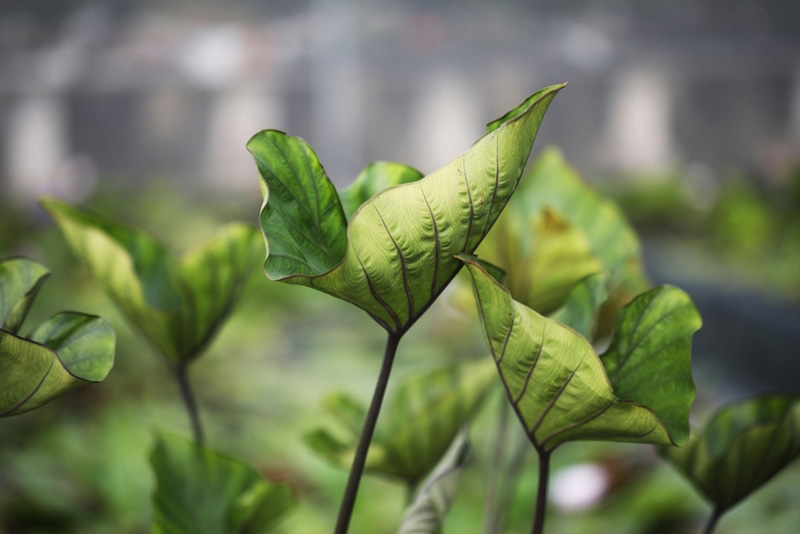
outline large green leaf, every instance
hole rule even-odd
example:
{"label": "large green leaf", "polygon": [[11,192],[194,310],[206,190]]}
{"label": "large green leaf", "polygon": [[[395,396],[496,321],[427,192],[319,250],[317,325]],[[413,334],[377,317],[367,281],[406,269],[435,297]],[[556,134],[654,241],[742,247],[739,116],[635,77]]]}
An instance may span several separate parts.
{"label": "large green leaf", "polygon": [[[424,312],[461,267],[454,254],[474,250],[487,233],[517,186],[544,113],[562,85],[546,88],[532,96],[516,110],[516,114],[477,142],[461,157],[422,179],[382,190],[360,205],[348,222],[335,190],[310,147],[303,141],[276,131],[263,131],[255,135],[247,144],[258,166],[264,199],[260,220],[267,244],[266,275],[272,279],[313,287],[361,307],[390,332],[403,332]],[[410,170],[400,181],[413,178]],[[378,188],[370,187],[365,194]]]}
{"label": "large green leaf", "polygon": [[487,339],[509,398],[533,444],[542,451],[549,451],[564,442],[582,439],[594,439],[680,445],[688,439],[688,412],[694,396],[690,362],[690,344],[692,335],[700,326],[700,318],[689,297],[679,289],[667,286],[657,288],[637,297],[619,315],[611,347],[601,360],[590,343],[580,334],[556,321],[546,318],[512,299],[508,291],[483,270],[472,256],[460,255],[472,276],[477,304]]}
{"label": "large green leaf", "polygon": [[184,257],[180,262],[174,261],[160,244],[144,232],[76,208],[56,199],[46,199],[41,202],[61,228],[74,254],[86,264],[104,291],[111,296],[127,317],[164,356],[174,363],[187,362],[199,355],[230,312],[241,294],[245,284],[260,262],[257,229],[237,223],[224,226],[212,240]]}
{"label": "large green leaf", "polygon": [[[491,361],[482,361],[445,367],[410,378],[396,390],[378,425],[370,447],[366,465],[367,471],[397,478],[412,486],[417,484],[438,462],[456,435],[460,427],[477,412],[496,378]],[[343,467],[349,468],[365,416],[365,410],[362,405],[345,394],[336,394],[326,398],[326,410],[338,424],[338,431],[327,427],[315,430],[307,436],[307,442],[316,451],[329,460]]]}
{"label": "large green leaf", "polygon": [[800,403],[797,396],[767,395],[728,405],[713,416],[703,432],[694,433],[687,447],[660,447],[659,452],[690,480],[694,485],[721,513],[733,506],[765,483],[800,455]]}
{"label": "large green leaf", "polygon": [[42,265],[26,258],[10,258],[0,261],[0,327],[10,333],[18,332],[37,293],[43,283],[49,276],[49,271]]}
{"label": "large green leaf", "polygon": [[403,515],[397,534],[441,534],[446,515],[450,508],[455,497],[463,472],[470,464],[472,460],[472,454],[465,427],[456,436],[446,453],[428,477],[423,481]]}
{"label": "large green leaf", "polygon": [[184,439],[162,433],[157,438],[150,460],[156,477],[156,486],[153,496],[153,534],[257,534],[269,531],[277,524],[293,502],[292,492],[287,485],[269,483],[253,468],[237,460],[217,453]]}
{"label": "large green leaf", "polygon": [[37,408],[80,384],[103,381],[113,365],[115,337],[112,328],[101,318],[75,312],[62,312],[47,320],[26,337],[21,337],[17,333],[35,295],[49,273],[39,264],[23,257],[0,261],[0,292],[6,325],[12,325],[14,330],[0,329],[0,416],[16,415]]}

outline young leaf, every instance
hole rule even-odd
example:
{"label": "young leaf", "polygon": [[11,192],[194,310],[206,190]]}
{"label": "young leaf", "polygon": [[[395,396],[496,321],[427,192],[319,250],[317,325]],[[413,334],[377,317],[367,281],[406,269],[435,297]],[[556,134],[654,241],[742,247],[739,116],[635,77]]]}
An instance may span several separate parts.
{"label": "young leaf", "polygon": [[686,447],[659,447],[659,453],[673,464],[715,507],[720,514],[726,511],[760,487],[800,455],[800,403],[797,396],[767,395],[728,405],[713,416],[704,431],[694,434]]}
{"label": "young leaf", "polygon": [[0,327],[10,333],[17,333],[23,322],[31,305],[43,283],[50,275],[49,271],[42,265],[29,259],[21,258],[10,258],[0,261]]}
{"label": "young leaf", "polygon": [[[267,244],[266,275],[272,279],[313,287],[361,307],[390,332],[404,332],[435,299],[461,267],[452,255],[462,251],[473,252],[491,227],[517,186],[544,113],[561,86],[551,86],[533,95],[517,109],[516,115],[482,138],[461,157],[424,178],[380,191],[364,202],[353,214],[348,225],[344,211],[334,188],[310,147],[303,141],[276,131],[261,131],[247,143],[261,174],[264,199],[260,220]],[[399,181],[414,179],[414,173],[407,170]],[[364,195],[378,188],[370,186]]]}
{"label": "young leaf", "polygon": [[690,339],[700,325],[700,319],[689,297],[679,289],[667,286],[657,288],[638,297],[620,313],[611,347],[601,360],[590,343],[574,330],[542,316],[512,299],[508,291],[487,274],[470,255],[460,255],[472,277],[478,309],[488,342],[509,397],[532,443],[541,451],[548,452],[563,442],[582,439],[593,439],[679,445],[688,439],[688,412],[694,396],[690,364]]}
{"label": "young leaf", "polygon": [[[401,479],[408,485],[416,485],[439,461],[462,425],[478,411],[496,378],[491,361],[482,361],[442,368],[409,379],[398,388],[373,438],[366,465],[368,471]],[[316,451],[330,461],[349,468],[366,410],[358,402],[341,393],[326,398],[326,409],[344,430],[335,434],[324,428],[315,430],[306,437],[307,443]]]}
{"label": "young leaf", "polygon": [[562,306],[550,315],[549,318],[564,324],[576,331],[587,339],[592,339],[596,325],[597,314],[600,307],[607,297],[606,276],[602,274],[593,274],[586,277],[575,286],[567,297]]}
{"label": "young leaf", "polygon": [[404,513],[397,534],[441,534],[446,515],[452,504],[464,470],[469,466],[472,460],[472,454],[465,427],[456,436],[446,453],[436,467],[421,485],[410,504]]}
{"label": "young leaf", "polygon": [[113,365],[115,337],[112,328],[101,318],[74,312],[62,312],[45,321],[26,338],[17,334],[26,313],[48,272],[39,264],[23,257],[0,261],[0,305],[6,325],[13,325],[13,330],[0,329],[0,417],[21,414],[41,406],[72,388],[84,383],[103,381]]}
{"label": "young leaf", "polygon": [[199,355],[232,309],[251,273],[255,271],[259,262],[257,229],[241,224],[228,224],[209,242],[187,255],[179,262],[175,262],[161,245],[144,232],[106,219],[55,199],[46,199],[41,202],[62,230],[74,254],[86,264],[104,291],[113,299],[133,325],[170,361],[176,364],[186,363]]}
{"label": "young leaf", "polygon": [[239,461],[217,453],[184,439],[160,433],[150,457],[156,479],[156,486],[153,496],[153,534],[257,534],[270,531],[294,502],[291,491],[286,485],[267,483],[255,469]]}

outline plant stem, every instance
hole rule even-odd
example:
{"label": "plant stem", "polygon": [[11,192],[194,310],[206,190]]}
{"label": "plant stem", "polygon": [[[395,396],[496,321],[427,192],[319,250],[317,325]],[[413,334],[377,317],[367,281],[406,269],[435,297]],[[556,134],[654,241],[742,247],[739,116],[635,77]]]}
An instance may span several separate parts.
{"label": "plant stem", "polygon": [[721,511],[719,507],[715,507],[712,512],[712,513],[707,522],[703,531],[703,534],[711,534],[715,527],[718,521],[722,514],[722,509]]}
{"label": "plant stem", "polygon": [[387,340],[384,357],[372,400],[370,404],[351,468],[348,480],[340,507],[334,534],[347,534],[355,502],[369,447],[374,431],[386,389],[395,355],[401,334],[390,332]]}
{"label": "plant stem", "polygon": [[545,516],[549,473],[549,466],[550,452],[545,451],[537,448],[539,459],[539,474],[537,498],[535,514],[532,534],[543,534]]}
{"label": "plant stem", "polygon": [[175,369],[175,376],[180,388],[181,395],[191,422],[194,438],[198,445],[203,445],[205,440],[198,409],[194,395],[192,391],[188,377],[187,364],[179,364]]}
{"label": "plant stem", "polygon": [[493,455],[488,476],[486,496],[484,508],[484,534],[496,534],[499,529],[499,503],[500,499],[499,490],[499,485],[502,472],[510,405],[503,396],[499,409],[499,416],[495,439],[493,446]]}

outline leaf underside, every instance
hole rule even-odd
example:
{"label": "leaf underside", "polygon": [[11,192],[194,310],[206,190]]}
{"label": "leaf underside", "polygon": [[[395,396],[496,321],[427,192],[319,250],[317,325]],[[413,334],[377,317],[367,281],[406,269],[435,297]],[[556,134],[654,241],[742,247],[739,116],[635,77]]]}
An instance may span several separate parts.
{"label": "leaf underside", "polygon": [[[612,347],[601,360],[590,343],[575,330],[546,318],[512,299],[508,291],[482,270],[472,256],[462,255],[472,279],[480,315],[491,350],[509,397],[532,443],[541,450],[548,451],[567,441],[590,439],[666,444],[680,444],[688,438],[688,412],[694,396],[690,364],[690,339],[700,325],[699,316],[685,293],[670,286],[657,288],[636,299],[620,315]],[[658,391],[657,395],[631,385],[638,381]],[[613,366],[608,373],[604,365],[607,358]],[[652,401],[650,406],[643,403],[642,397]]]}
{"label": "leaf underside", "polygon": [[702,432],[693,433],[688,445],[682,448],[660,447],[658,452],[668,460],[716,507],[722,511],[729,509],[763,485],[800,455],[800,403],[797,396],[769,395],[751,399],[726,406],[715,415]]}
{"label": "leaf underside", "polygon": [[152,534],[257,534],[270,531],[282,518],[293,502],[292,492],[286,485],[269,483],[253,468],[237,460],[220,454],[178,437],[160,434],[149,459],[156,475],[156,486],[153,496]]}
{"label": "leaf underside", "polygon": [[[462,266],[452,256],[463,251],[473,251],[490,229],[518,184],[541,120],[553,97],[562,86],[553,86],[540,91],[521,106],[518,114],[481,139],[459,158],[424,178],[382,190],[361,205],[347,222],[345,213],[332,185],[313,152],[304,141],[275,131],[262,131],[247,143],[261,174],[265,201],[260,220],[269,250],[264,270],[271,279],[309,286],[358,305],[390,332],[402,332],[428,307]],[[412,179],[414,175],[410,170],[403,179]]]}
{"label": "leaf underside", "polygon": [[143,231],[122,225],[55,199],[45,199],[42,204],[61,228],[73,253],[86,264],[100,286],[117,304],[131,323],[169,360],[175,363],[187,362],[201,353],[232,309],[243,291],[245,284],[260,262],[258,230],[249,226],[236,223],[224,226],[215,237],[177,262],[173,261],[164,247]]}

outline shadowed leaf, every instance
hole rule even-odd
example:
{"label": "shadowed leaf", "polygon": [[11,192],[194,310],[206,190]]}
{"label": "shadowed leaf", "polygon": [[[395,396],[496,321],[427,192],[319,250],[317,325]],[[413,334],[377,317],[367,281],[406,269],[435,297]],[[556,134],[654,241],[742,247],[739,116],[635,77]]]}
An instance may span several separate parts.
{"label": "shadowed leaf", "polygon": [[659,453],[668,460],[721,512],[726,511],[760,487],[800,455],[800,404],[797,396],[770,395],[728,405],[718,412],[710,421],[704,430],[693,434],[687,447],[659,447]]}
{"label": "shadowed leaf", "polygon": [[687,295],[675,287],[659,287],[636,298],[620,314],[611,347],[601,360],[590,343],[576,331],[544,317],[512,299],[508,291],[492,278],[469,255],[460,255],[472,277],[478,309],[488,342],[509,397],[532,443],[538,448],[548,451],[567,441],[589,439],[669,444],[684,443],[688,437],[688,411],[694,397],[690,363],[690,343],[692,335],[700,326],[700,318]]}
{"label": "shadowed leaf", "polygon": [[[461,157],[424,178],[380,191],[367,200],[356,210],[348,224],[339,198],[313,152],[304,141],[276,131],[262,131],[247,143],[261,173],[264,198],[261,221],[267,244],[266,274],[272,279],[313,287],[361,307],[390,332],[403,332],[431,304],[461,267],[453,255],[462,251],[473,251],[490,229],[518,184],[541,120],[553,97],[562,86],[551,86],[535,94],[518,108],[518,113],[478,141]],[[402,171],[400,181],[414,177],[413,171]],[[363,196],[377,189],[369,186]],[[366,188],[357,183],[355,192]]]}
{"label": "shadowed leaf", "polygon": [[282,518],[293,502],[292,492],[286,485],[269,483],[253,468],[237,460],[220,454],[178,437],[163,434],[158,436],[150,459],[156,478],[156,486],[153,496],[153,534],[257,534],[270,531]]}

